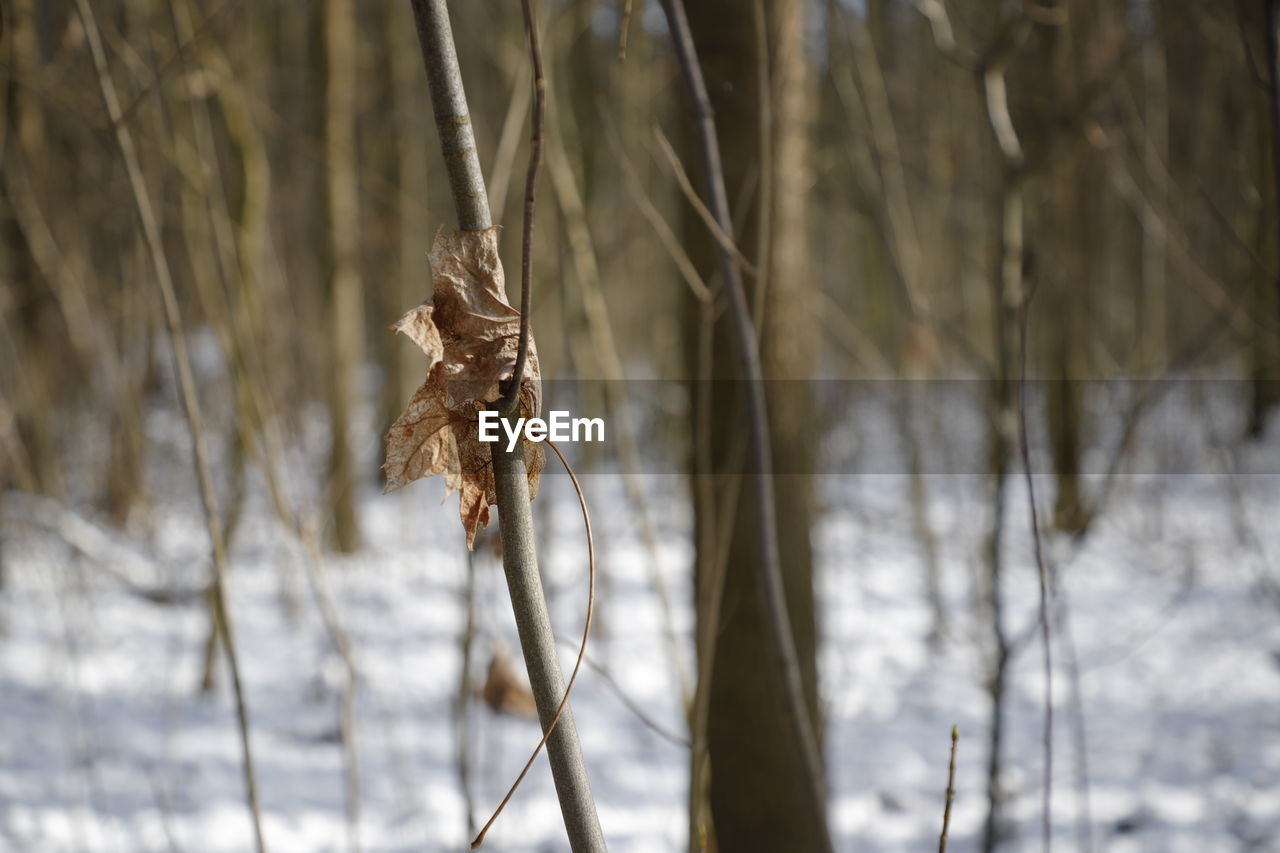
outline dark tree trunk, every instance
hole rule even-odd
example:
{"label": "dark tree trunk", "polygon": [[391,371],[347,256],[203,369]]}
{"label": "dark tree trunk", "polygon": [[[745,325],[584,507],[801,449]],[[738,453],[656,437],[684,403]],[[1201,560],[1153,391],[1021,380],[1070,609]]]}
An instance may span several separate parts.
{"label": "dark tree trunk", "polygon": [[[809,113],[812,101],[805,49],[803,3],[773,3],[767,25],[768,63],[774,83],[769,94],[774,120],[768,137],[769,163],[762,156],[759,35],[750,8],[728,0],[689,4],[689,19],[714,108],[730,203],[741,218],[735,225],[736,244],[756,263],[769,259],[761,277],[747,279],[750,301],[764,300],[761,349],[767,389],[783,580],[809,717],[817,720],[816,629],[810,534],[812,511],[810,470],[813,462],[808,379],[814,362],[813,337],[807,330],[811,276],[805,271],[808,260]],[[711,768],[709,798],[716,845],[721,850],[813,850],[823,843],[806,815],[811,813],[802,765],[785,734],[780,685],[767,662],[771,654],[757,581],[759,556],[751,536],[754,471],[733,482],[744,466],[744,398],[727,318],[723,317],[714,326],[714,384],[708,414],[715,443],[707,467],[716,477],[714,519],[700,506],[697,573],[705,578],[717,559],[723,561],[725,577],[712,670],[707,734]],[[704,271],[714,270],[713,245],[702,220],[690,215],[685,230]],[[769,233],[760,238],[761,215],[768,215]],[[773,199],[766,213],[760,203],[766,195]],[[733,517],[726,535],[725,516]]]}

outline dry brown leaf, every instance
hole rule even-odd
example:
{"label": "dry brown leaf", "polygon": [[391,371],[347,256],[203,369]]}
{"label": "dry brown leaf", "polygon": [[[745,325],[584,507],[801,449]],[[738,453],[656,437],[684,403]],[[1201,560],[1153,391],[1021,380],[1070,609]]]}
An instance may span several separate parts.
{"label": "dry brown leaf", "polygon": [[481,698],[489,708],[498,713],[526,719],[537,719],[536,702],[530,689],[519,677],[505,654],[499,651],[494,653],[489,665],[486,680],[479,692]]}
{"label": "dry brown leaf", "polygon": [[[438,474],[445,477],[448,491],[460,491],[460,515],[471,549],[478,529],[488,524],[490,506],[497,503],[489,444],[478,441],[478,412],[501,397],[500,384],[513,373],[518,347],[520,314],[507,300],[498,248],[498,227],[476,232],[440,228],[429,256],[434,285],[433,298],[406,313],[391,329],[405,334],[422,349],[428,360],[426,379],[386,435],[386,493],[420,478]],[[519,394],[520,416],[528,418],[540,414],[541,383],[536,348],[531,338],[527,363]],[[531,495],[535,495],[545,458],[541,443],[525,441],[523,445]]]}

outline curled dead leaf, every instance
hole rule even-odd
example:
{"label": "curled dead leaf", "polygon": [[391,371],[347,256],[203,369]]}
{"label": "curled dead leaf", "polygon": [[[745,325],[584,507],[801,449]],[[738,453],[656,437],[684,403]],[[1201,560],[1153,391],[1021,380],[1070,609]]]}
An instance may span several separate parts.
{"label": "curled dead leaf", "polygon": [[[476,232],[440,228],[429,255],[434,287],[432,298],[406,313],[390,330],[405,334],[421,348],[428,360],[426,378],[386,436],[385,493],[432,474],[445,476],[447,490],[460,492],[460,514],[470,549],[478,529],[488,524],[490,506],[497,503],[489,444],[478,441],[478,412],[501,398],[500,384],[512,375],[517,353],[521,313],[508,303],[498,248],[496,227]],[[535,345],[530,339],[528,359],[519,393],[519,415],[528,418],[540,414],[541,384]],[[531,496],[536,492],[545,457],[540,443],[522,442]]]}

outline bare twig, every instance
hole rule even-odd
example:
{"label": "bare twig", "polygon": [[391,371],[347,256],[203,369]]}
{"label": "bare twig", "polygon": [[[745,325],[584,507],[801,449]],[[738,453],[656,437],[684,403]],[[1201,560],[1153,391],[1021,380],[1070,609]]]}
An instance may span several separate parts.
{"label": "bare twig", "polygon": [[180,43],[166,60],[158,65],[149,81],[143,85],[128,106],[123,108],[118,118],[112,120],[114,125],[127,121],[138,107],[157,89],[159,83],[165,74],[182,56],[186,49],[199,39],[214,34],[214,24],[221,24],[220,20],[243,4],[243,0],[229,0],[208,15],[187,39]]}
{"label": "bare twig", "polygon": [[609,120],[607,113],[600,109],[606,132],[606,140],[622,170],[624,180],[637,206],[654,231],[692,293],[699,302],[709,301],[712,297],[711,290],[703,280],[672,229],[649,197],[635,168],[623,147],[616,128]]}
{"label": "bare twig", "polygon": [[162,298],[165,319],[170,333],[184,411],[192,441],[194,463],[212,551],[214,572],[211,588],[213,617],[218,624],[232,685],[242,750],[242,767],[257,850],[262,853],[265,847],[250,735],[249,716],[225,594],[227,554],[206,452],[204,426],[181,320],[175,288],[159,228],[141,170],[131,133],[122,119],[119,99],[111,78],[93,9],[88,0],[76,0],[89,45],[105,107],[114,128],[117,145],[128,175],[137,213],[151,257]]}
{"label": "bare twig", "polygon": [[[532,87],[530,83],[532,72],[527,64],[520,62],[515,73],[515,80],[505,117],[500,131],[488,182],[491,210],[497,221],[503,221],[511,176],[514,166],[520,139],[520,132],[529,110],[532,97]],[[522,59],[524,54],[517,52]]]}
{"label": "bare twig", "polygon": [[618,58],[620,62],[625,61],[630,25],[632,14],[633,0],[624,0],[622,14],[619,36]]}
{"label": "bare twig", "polygon": [[546,87],[537,19],[530,0],[522,0],[522,9],[530,43],[534,86],[531,147],[525,189],[521,266],[521,322],[516,361],[511,378],[499,406],[504,413],[514,412],[518,402],[519,389],[528,356],[529,347],[532,280],[532,261],[537,179],[542,158]]}
{"label": "bare twig", "polygon": [[[587,654],[583,659],[586,665],[596,673],[627,710],[643,725],[659,737],[678,747],[687,750],[692,746],[687,738],[674,732],[652,718],[639,702],[630,696],[623,687],[604,665]],[[570,638],[558,638],[561,644],[574,648],[578,648],[578,643]]]}
{"label": "bare twig", "polygon": [[[707,523],[698,525],[697,550],[711,555],[705,572],[697,580],[695,595],[697,618],[696,655],[696,687],[690,717],[691,742],[689,798],[689,853],[702,853],[706,846],[706,825],[703,817],[707,804],[706,780],[709,751],[707,734],[715,653],[720,633],[720,620],[727,570],[727,542],[735,512],[723,512],[723,523],[718,523],[717,493],[721,493],[726,510],[736,506],[742,477],[729,475],[721,485],[712,472],[711,392],[714,357],[714,328],[717,317],[715,299],[707,298],[699,304],[694,438],[695,499],[697,512]],[[734,435],[737,444],[730,451],[728,472],[741,470],[746,438],[740,432]]]}
{"label": "bare twig", "polygon": [[[727,295],[740,374],[745,380],[748,410],[748,451],[755,473],[752,500],[753,531],[760,554],[757,579],[773,667],[782,693],[782,713],[789,748],[798,756],[807,789],[806,800],[821,850],[833,850],[825,807],[825,788],[817,736],[805,702],[798,659],[783,587],[773,486],[769,429],[758,343],[741,276],[742,269],[730,241],[718,239],[720,268]],[[662,0],[673,43],[692,109],[709,204],[720,237],[727,237],[732,228],[717,135],[707,91],[681,0]]]}
{"label": "bare twig", "polygon": [[172,853],[180,853],[181,849],[176,841],[173,824],[173,811],[169,796],[161,780],[157,778],[156,768],[148,761],[144,760],[143,767],[145,771],[154,801],[161,818],[161,826],[168,850]]}
{"label": "bare twig", "polygon": [[1075,759],[1075,782],[1077,802],[1076,826],[1077,844],[1080,853],[1091,853],[1094,849],[1088,750],[1088,739],[1079,660],[1065,594],[1055,597],[1058,636],[1064,650],[1070,696],[1070,720]]}
{"label": "bare twig", "polygon": [[752,299],[752,314],[757,337],[763,333],[764,315],[772,261],[774,238],[772,233],[774,212],[773,191],[775,162],[774,145],[773,75],[769,52],[768,22],[763,0],[753,2],[757,59],[758,117],[757,128],[760,150],[758,170],[759,174],[759,190],[757,228],[758,273]]}
{"label": "bare twig", "polygon": [[850,27],[849,32],[862,89],[872,151],[877,166],[884,199],[884,221],[888,246],[899,273],[911,313],[920,317],[931,314],[922,279],[922,246],[907,184],[898,133],[889,97],[889,91],[875,46],[864,27]]}
{"label": "bare twig", "polygon": [[1019,315],[1020,351],[1018,409],[1019,443],[1027,494],[1034,553],[1039,579],[1039,616],[1043,655],[1042,660],[1044,684],[1042,815],[1042,844],[1046,853],[1051,849],[1052,821],[1051,808],[1053,753],[1053,726],[1054,722],[1050,609],[1051,584],[1046,561],[1043,552],[1029,448],[1026,407],[1027,385],[1026,375],[1029,295],[1020,300]]}
{"label": "bare twig", "polygon": [[942,828],[939,841],[939,853],[946,853],[949,827],[953,801],[955,796],[955,790],[954,786],[955,778],[956,755],[958,743],[958,727],[953,725],[951,732],[951,738],[950,755],[948,771],[948,781],[945,796],[945,802]]}
{"label": "bare twig", "polygon": [[737,247],[732,235],[732,217],[727,217],[724,223],[720,222],[717,214],[712,212],[697,193],[684,167],[674,149],[659,125],[652,125],[655,139],[684,196],[702,220],[722,250],[730,253],[737,266],[750,277],[758,276],[758,270]]}
{"label": "bare twig", "polygon": [[1166,204],[1162,210],[1142,187],[1122,154],[1113,147],[1108,147],[1104,153],[1108,176],[1122,199],[1133,208],[1136,214],[1155,228],[1184,267],[1189,282],[1194,285],[1212,309],[1220,313],[1223,321],[1245,339],[1258,331],[1267,333],[1268,329],[1264,318],[1252,315],[1235,297],[1230,286],[1205,268],[1193,255],[1191,235],[1178,223]]}
{"label": "bare twig", "polygon": [[469,705],[474,692],[471,673],[474,641],[476,634],[476,577],[475,552],[468,550],[466,556],[463,602],[465,621],[459,642],[461,653],[461,660],[458,690],[454,705],[454,717],[456,737],[455,756],[459,785],[465,807],[466,831],[469,836],[475,832],[473,799],[471,791],[471,739]]}

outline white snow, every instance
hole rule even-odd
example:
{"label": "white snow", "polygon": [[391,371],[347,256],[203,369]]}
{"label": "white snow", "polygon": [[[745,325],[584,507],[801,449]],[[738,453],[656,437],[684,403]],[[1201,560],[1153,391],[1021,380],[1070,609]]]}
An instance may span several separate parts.
{"label": "white snow", "polygon": [[[1096,851],[1280,850],[1280,531],[1280,475],[1123,476],[1108,512],[1077,555],[1061,542],[1049,542],[1069,618],[1056,634],[1053,824],[1060,849],[1080,849],[1081,759],[1087,759],[1089,831]],[[161,606],[126,590],[121,574],[140,586],[198,589],[210,572],[194,494],[175,476],[172,497],[157,505],[146,533],[109,534],[147,562],[82,555],[22,511],[27,498],[7,495],[3,531],[7,576],[0,604],[0,849],[19,851],[241,851],[251,849],[235,723],[224,671],[210,697],[197,691],[207,620],[202,598]],[[950,726],[961,729],[951,851],[975,850],[985,815],[986,736],[990,709],[971,594],[989,511],[977,476],[928,476],[950,626],[938,649],[928,647],[929,613],[903,476],[850,474],[820,478],[823,519],[815,535],[819,558],[825,741],[832,791],[830,814],[843,851],[932,850],[940,828]],[[352,635],[361,675],[357,706],[362,807],[358,840],[365,851],[464,850],[469,833],[456,767],[455,703],[467,562],[455,499],[439,505],[440,483],[420,483],[389,497],[369,491],[361,505],[368,548],[352,558],[327,557],[326,567],[343,624]],[[295,544],[274,525],[261,490],[256,490],[236,542],[229,593],[246,682],[267,839],[275,851],[347,850],[343,768],[337,736],[341,671],[330,652]],[[585,668],[573,704],[606,836],[617,853],[684,849],[687,755],[632,714],[602,677]],[[682,737],[685,732],[643,546],[617,475],[586,476],[603,571],[599,631],[589,652],[647,715]],[[1016,658],[1006,714],[1005,783],[1013,834],[1002,850],[1034,849],[1040,825],[1042,676],[1035,633]],[[566,478],[548,474],[536,510],[553,620],[562,638],[578,637],[586,599],[585,553],[578,511]],[[469,705],[475,822],[486,818],[538,739],[535,723],[496,716],[476,700]],[[646,478],[661,545],[661,565],[689,663],[691,550],[687,500],[678,477]],[[546,759],[542,758],[488,838],[493,851],[567,850]],[[1022,477],[1010,478],[1006,556],[1007,630],[1018,637],[1034,625],[1038,598]],[[487,544],[477,552],[477,679],[495,647],[519,653],[500,568]],[[1086,752],[1080,753],[1069,670],[1070,645],[1078,663]],[[1042,513],[1052,488],[1038,480]]]}

